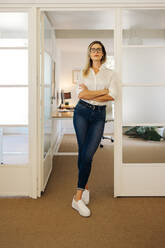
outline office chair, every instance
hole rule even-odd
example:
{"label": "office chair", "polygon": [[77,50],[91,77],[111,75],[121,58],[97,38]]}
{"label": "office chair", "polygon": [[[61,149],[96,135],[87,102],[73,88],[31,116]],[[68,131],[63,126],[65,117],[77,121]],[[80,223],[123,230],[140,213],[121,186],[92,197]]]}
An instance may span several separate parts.
{"label": "office chair", "polygon": [[[112,122],[114,119],[114,103],[111,101],[109,101],[107,106],[106,109],[106,118],[105,123],[110,122]],[[111,142],[114,142],[114,138],[113,140],[112,136],[104,136],[104,135],[100,138],[102,139],[100,140],[105,139],[111,140]],[[103,144],[100,143],[100,148],[103,148]]]}

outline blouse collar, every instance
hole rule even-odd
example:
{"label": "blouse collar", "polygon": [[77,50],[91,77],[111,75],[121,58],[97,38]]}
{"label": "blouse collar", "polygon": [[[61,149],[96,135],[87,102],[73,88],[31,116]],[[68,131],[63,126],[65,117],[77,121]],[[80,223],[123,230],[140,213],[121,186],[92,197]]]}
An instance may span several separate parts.
{"label": "blouse collar", "polygon": [[[100,71],[105,68],[106,68],[105,63],[104,63],[99,67],[99,71]],[[90,67],[90,70],[94,73],[95,73],[92,67]]]}

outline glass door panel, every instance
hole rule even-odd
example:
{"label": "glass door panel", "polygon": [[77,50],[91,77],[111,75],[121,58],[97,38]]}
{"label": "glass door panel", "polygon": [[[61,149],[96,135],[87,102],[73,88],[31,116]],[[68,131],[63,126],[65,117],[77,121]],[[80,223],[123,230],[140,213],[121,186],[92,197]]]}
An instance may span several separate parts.
{"label": "glass door panel", "polygon": [[28,13],[24,12],[2,12],[0,15],[0,66],[1,70],[0,77],[0,164],[27,164],[29,161],[29,112],[28,106],[29,104],[28,97],[29,99],[28,65]]}
{"label": "glass door panel", "polygon": [[[154,163],[165,163],[165,158],[162,152],[164,148],[165,142],[164,132],[165,120],[164,114],[165,110],[165,76],[164,72],[165,56],[165,10],[161,9],[124,9],[122,12],[123,37],[122,64],[122,80],[123,84],[122,95],[122,114],[123,134],[122,139],[123,147],[123,163],[133,163],[140,167],[142,163],[148,163],[148,165]],[[129,177],[131,169],[128,172],[127,177]],[[150,168],[150,172],[152,173],[152,168]],[[127,184],[127,179],[124,183]]]}
{"label": "glass door panel", "polygon": [[51,26],[46,16],[44,14],[44,157],[45,157],[51,146],[51,130],[52,126],[51,113],[51,91],[52,73],[52,57],[51,59],[52,51],[52,31]]}
{"label": "glass door panel", "polygon": [[[0,50],[0,66],[1,70],[0,77],[0,85],[28,85],[28,50],[26,49],[21,50],[15,49],[7,49],[3,48],[5,49]],[[10,68],[10,72],[9,74],[9,70]]]}
{"label": "glass door panel", "polygon": [[165,126],[124,126],[123,129],[123,163],[135,163],[133,164],[142,163],[165,163],[165,155],[164,151],[165,145]]}
{"label": "glass door panel", "polygon": [[132,123],[165,123],[165,114],[164,116],[165,110],[165,86],[163,87],[124,87],[123,90],[123,125],[128,125]]}
{"label": "glass door panel", "polygon": [[47,53],[52,54],[53,50],[52,34],[52,29],[49,21],[47,17],[45,15],[44,17],[44,43],[45,51],[47,51]]}
{"label": "glass door panel", "polygon": [[28,47],[28,13],[22,12],[1,12],[0,15],[0,28],[1,34],[0,43],[0,47]]}
{"label": "glass door panel", "polygon": [[51,126],[52,128],[51,121],[52,123],[51,118],[51,101],[50,103],[51,95],[51,87],[45,85],[44,90],[44,155],[45,153],[45,156],[48,151],[51,145]]}
{"label": "glass door panel", "polygon": [[165,45],[165,10],[163,9],[140,9],[142,10],[136,9],[124,9],[123,12],[122,20],[123,24],[123,45]]}
{"label": "glass door panel", "polygon": [[27,125],[28,123],[28,89],[23,87],[4,87],[0,89],[0,124],[3,125]]}
{"label": "glass door panel", "polygon": [[[3,155],[1,152],[1,164],[27,164],[28,162],[28,155],[29,151],[28,142],[28,136],[29,134],[28,127],[4,127],[3,130],[3,133],[0,133],[1,142],[1,146],[3,153]],[[1,129],[2,131],[2,128],[0,128]]]}
{"label": "glass door panel", "polygon": [[129,83],[133,84],[142,83],[149,84],[153,83],[156,84],[161,83],[165,83],[165,75],[164,71],[165,59],[165,48],[148,48],[150,47],[143,48],[139,47],[133,48],[127,47],[129,48],[123,48],[122,73],[122,79],[123,83]]}

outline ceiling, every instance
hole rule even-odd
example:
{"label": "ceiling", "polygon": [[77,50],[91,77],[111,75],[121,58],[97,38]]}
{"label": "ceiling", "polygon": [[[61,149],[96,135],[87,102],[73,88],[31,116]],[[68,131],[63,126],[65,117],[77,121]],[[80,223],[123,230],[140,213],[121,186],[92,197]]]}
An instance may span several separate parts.
{"label": "ceiling", "polygon": [[[59,30],[95,30],[100,29],[104,30],[115,29],[115,9],[111,9],[109,10],[95,10],[85,11],[87,10],[79,11],[69,11],[71,10],[63,11],[52,11],[46,12],[52,22],[54,29]],[[151,29],[165,29],[165,9],[160,9],[124,9],[122,17],[123,27],[124,29],[128,29],[136,27],[136,28]]]}
{"label": "ceiling", "polygon": [[59,11],[47,12],[48,15],[52,21],[53,25],[53,26],[56,30],[63,29],[75,29],[84,30],[82,29],[88,30],[93,29],[91,30],[104,29],[102,30],[110,29],[114,29],[114,22],[115,24],[114,17],[114,9],[110,9],[112,10],[102,10],[98,11],[94,10],[90,11]]}

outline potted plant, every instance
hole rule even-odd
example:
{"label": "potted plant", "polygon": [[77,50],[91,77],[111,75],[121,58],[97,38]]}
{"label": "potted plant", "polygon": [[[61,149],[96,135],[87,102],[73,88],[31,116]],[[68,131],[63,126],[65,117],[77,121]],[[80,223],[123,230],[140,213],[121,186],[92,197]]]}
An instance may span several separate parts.
{"label": "potted plant", "polygon": [[[134,126],[136,127],[132,127],[126,131],[125,130],[125,134],[129,136],[130,137],[134,138],[138,137],[142,138],[146,140],[150,140],[157,141],[163,140],[163,137],[162,132],[163,132],[165,131],[161,129],[161,135],[157,132],[160,131],[159,128],[163,128],[162,127],[146,126]],[[158,127],[158,131],[157,130]]]}

